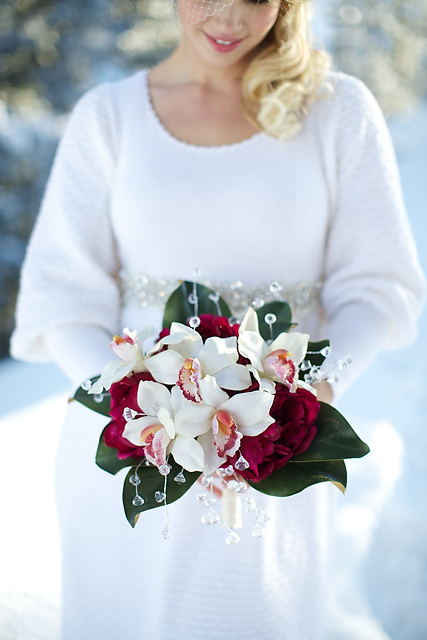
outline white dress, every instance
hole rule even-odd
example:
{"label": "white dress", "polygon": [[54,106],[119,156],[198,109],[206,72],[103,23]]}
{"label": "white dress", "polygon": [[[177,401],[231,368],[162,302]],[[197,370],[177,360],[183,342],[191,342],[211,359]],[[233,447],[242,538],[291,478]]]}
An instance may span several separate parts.
{"label": "white dress", "polygon": [[[161,327],[162,305],[174,278],[192,279],[195,268],[202,270],[199,278],[228,288],[231,303],[268,299],[270,283],[279,282],[292,300],[299,328],[315,338],[330,337],[336,359],[351,353],[355,364],[341,377],[341,391],[361,372],[381,348],[397,348],[413,341],[416,318],[422,303],[424,286],[403,204],[394,156],[384,121],[373,98],[360,82],[342,74],[331,74],[334,95],[314,104],[298,136],[282,143],[261,132],[241,143],[217,147],[200,147],[177,141],[162,127],[150,103],[145,71],[123,81],[102,85],[85,95],[75,108],[60,145],[24,267],[12,350],[15,357],[31,360],[57,359],[77,382],[99,371],[107,356],[102,345],[125,326],[139,329],[150,323]],[[249,513],[238,545],[226,546],[224,529],[200,525],[203,508],[195,499],[195,487],[170,508],[172,538],[161,539],[166,516],[161,508],[142,515],[135,530],[131,530],[121,510],[122,474],[114,478],[96,468],[93,460],[100,431],[106,420],[72,404],[63,431],[57,463],[58,508],[63,545],[64,623],[63,640],[136,638],[197,640],[271,638],[282,640],[321,640],[324,627],[324,605],[332,486],[319,485],[289,499],[259,497],[259,502],[273,515],[267,536],[252,538]],[[116,275],[124,269],[126,289],[121,303]]]}

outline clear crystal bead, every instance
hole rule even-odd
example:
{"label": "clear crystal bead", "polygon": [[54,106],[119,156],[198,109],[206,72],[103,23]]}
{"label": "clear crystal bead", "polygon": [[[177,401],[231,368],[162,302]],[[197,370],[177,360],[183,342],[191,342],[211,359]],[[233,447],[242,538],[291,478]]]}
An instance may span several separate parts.
{"label": "clear crystal bead", "polygon": [[315,381],[315,377],[314,376],[310,374],[306,374],[305,376],[304,374],[304,379],[307,384],[310,384],[314,382]]}
{"label": "clear crystal bead", "polygon": [[227,485],[228,489],[232,491],[238,491],[240,484],[239,482],[235,480],[232,480],[227,483]]}
{"label": "clear crystal bead", "polygon": [[129,481],[132,485],[137,486],[141,483],[141,480],[139,476],[135,473],[129,477]]}
{"label": "clear crystal bead", "polygon": [[92,382],[89,378],[81,383],[81,387],[84,391],[88,391],[91,389],[92,385]]}
{"label": "clear crystal bead", "polygon": [[179,484],[181,484],[186,483],[186,479],[184,475],[183,470],[182,470],[174,477],[174,481]]}
{"label": "clear crystal bead", "polygon": [[197,304],[199,300],[198,301],[198,296],[194,293],[192,293],[188,296],[188,300],[190,304]]}
{"label": "clear crystal bead", "polygon": [[228,476],[234,475],[234,469],[232,465],[229,465],[229,466],[225,468],[225,475]]}
{"label": "clear crystal bead", "polygon": [[248,489],[248,485],[244,482],[240,482],[239,485],[238,492],[243,493]]}
{"label": "clear crystal bead", "polygon": [[300,365],[300,369],[303,371],[309,370],[310,369],[312,365],[310,361],[308,360],[303,360]]}
{"label": "clear crystal bead", "polygon": [[164,502],[166,495],[165,493],[160,491],[156,491],[154,495],[155,500],[157,503],[161,503]]}
{"label": "clear crystal bead", "polygon": [[211,301],[215,303],[218,303],[220,298],[220,294],[217,292],[213,293],[212,293],[208,296]]}
{"label": "clear crystal bead", "polygon": [[132,421],[137,414],[137,412],[136,411],[128,407],[126,407],[123,412],[123,418],[124,418],[126,422]]}
{"label": "clear crystal bead", "polygon": [[162,531],[161,534],[164,539],[168,539],[171,535],[170,531],[167,525]]}
{"label": "clear crystal bead", "polygon": [[264,306],[265,302],[263,298],[259,297],[256,297],[252,302],[252,306],[256,309],[262,308]]}
{"label": "clear crystal bead", "polygon": [[189,326],[194,329],[195,329],[200,325],[201,321],[199,317],[195,316],[194,316],[189,319]]}
{"label": "clear crystal bead", "polygon": [[93,396],[95,402],[98,403],[102,403],[104,398],[103,394],[101,393]]}
{"label": "clear crystal bead", "polygon": [[245,507],[245,511],[250,512],[254,512],[256,509],[256,504],[254,500],[250,498],[249,498],[244,502],[246,502]]}
{"label": "clear crystal bead", "polygon": [[216,504],[216,499],[212,497],[207,497],[204,502],[206,506],[208,506],[210,507]]}
{"label": "clear crystal bead", "polygon": [[220,478],[225,478],[223,477],[227,476],[227,473],[225,468],[219,467],[216,472],[217,474]]}
{"label": "clear crystal bead", "polygon": [[331,352],[331,347],[329,346],[327,346],[320,350],[320,354],[324,356],[326,358],[330,356]]}
{"label": "clear crystal bead", "polygon": [[242,454],[241,453],[239,458],[236,462],[234,466],[238,471],[243,471],[247,469],[250,466],[248,461],[244,458]]}
{"label": "clear crystal bead", "polygon": [[204,524],[208,525],[212,525],[213,523],[213,514],[209,513],[208,514],[204,514],[201,518],[201,522]]}
{"label": "clear crystal bead", "polygon": [[212,476],[207,476],[203,475],[201,481],[201,482],[203,486],[208,487],[213,483],[213,479]]}
{"label": "clear crystal bead", "polygon": [[236,544],[240,541],[240,537],[233,531],[231,531],[229,535],[228,535],[226,539],[226,543],[229,545]]}
{"label": "clear crystal bead", "polygon": [[352,363],[352,358],[351,356],[347,356],[346,359],[347,363],[350,364]]}
{"label": "clear crystal bead", "polygon": [[206,493],[202,492],[198,492],[196,495],[197,500],[200,501],[204,501],[206,499],[207,495]]}
{"label": "clear crystal bead", "polygon": [[271,326],[272,325],[277,321],[277,318],[275,314],[271,313],[265,315],[264,319],[267,324]]}
{"label": "clear crystal bead", "polygon": [[258,522],[252,532],[252,536],[255,537],[261,537],[266,533],[266,529],[263,527],[262,527]]}
{"label": "clear crystal bead", "polygon": [[327,382],[331,384],[335,384],[338,383],[339,379],[337,376],[332,376],[327,379]]}
{"label": "clear crystal bead", "polygon": [[262,509],[260,511],[259,519],[258,517],[259,522],[264,523],[268,522],[271,520],[271,516],[270,513]]}
{"label": "clear crystal bead", "polygon": [[269,288],[271,293],[275,294],[281,291],[282,288],[280,284],[276,282],[273,282],[270,286]]}
{"label": "clear crystal bead", "polygon": [[164,464],[159,467],[158,468],[160,474],[164,476],[166,476],[170,473],[171,467],[169,464]]}
{"label": "clear crystal bead", "polygon": [[342,370],[348,366],[347,360],[339,360],[337,363],[338,368]]}
{"label": "clear crystal bead", "polygon": [[221,519],[220,515],[215,513],[216,514],[212,514],[211,523],[213,525],[217,525],[221,520]]}
{"label": "clear crystal bead", "polygon": [[133,505],[138,507],[143,505],[145,501],[141,496],[137,495],[133,498],[132,503]]}

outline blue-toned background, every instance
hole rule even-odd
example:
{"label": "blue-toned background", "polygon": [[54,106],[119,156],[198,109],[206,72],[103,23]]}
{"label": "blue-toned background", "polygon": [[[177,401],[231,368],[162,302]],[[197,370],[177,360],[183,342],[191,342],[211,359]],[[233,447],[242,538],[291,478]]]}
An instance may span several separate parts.
{"label": "blue-toned background", "polygon": [[[169,53],[180,33],[166,0],[13,0],[0,3],[0,357],[0,423],[2,450],[0,506],[0,640],[57,640],[61,597],[60,588],[59,544],[54,505],[53,468],[56,445],[69,390],[67,381],[54,365],[26,365],[7,358],[19,270],[58,140],[68,112],[78,97],[95,84],[129,75],[137,68],[151,65]],[[366,459],[349,464],[349,488],[346,498],[337,495],[339,506],[329,640],[425,640],[427,636],[427,468],[425,460],[427,450],[425,360],[427,352],[427,313],[423,313],[418,344],[406,351],[382,355],[368,373],[349,391],[339,406],[373,451]],[[332,52],[336,66],[362,78],[375,94],[388,117],[396,148],[408,211],[425,271],[427,267],[427,104],[427,5],[425,0],[357,0],[348,4],[343,0],[317,0],[315,35]]]}

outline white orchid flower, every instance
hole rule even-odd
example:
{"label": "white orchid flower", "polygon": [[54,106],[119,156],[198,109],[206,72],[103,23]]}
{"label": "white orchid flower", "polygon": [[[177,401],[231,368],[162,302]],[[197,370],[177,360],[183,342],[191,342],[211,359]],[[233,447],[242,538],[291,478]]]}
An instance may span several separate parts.
{"label": "white orchid flower", "polygon": [[203,401],[202,405],[191,404],[188,410],[189,415],[199,408],[205,410],[205,422],[200,424],[201,434],[198,438],[198,442],[203,447],[205,460],[204,473],[209,476],[226,461],[227,456],[232,456],[238,451],[242,436],[255,436],[265,431],[274,420],[269,414],[274,399],[273,395],[261,391],[257,391],[238,394],[230,398],[219,386],[215,378],[207,375],[200,381],[199,391]]}
{"label": "white orchid flower", "polygon": [[131,331],[126,327],[123,331],[123,337],[116,335],[114,336],[110,346],[120,359],[108,362],[104,367],[100,378],[94,383],[89,391],[92,394],[100,394],[104,389],[109,390],[112,384],[119,381],[131,372],[137,373],[148,371],[145,365],[145,360],[151,352],[146,354],[143,349],[144,341],[157,335],[157,331],[152,326],[148,326],[139,333]]}
{"label": "white orchid flower", "polygon": [[208,338],[204,344],[200,335],[193,329],[179,323],[172,323],[170,335],[162,339],[160,344],[169,346],[167,350],[157,354],[145,362],[147,368],[156,380],[165,384],[177,384],[182,391],[185,398],[196,403],[202,402],[199,390],[200,381],[205,375],[214,376],[219,386],[233,390],[242,390],[248,388],[251,383],[250,375],[245,366],[237,364],[239,356],[237,349],[237,341],[236,337],[223,338],[213,337]]}
{"label": "white orchid flower", "polygon": [[206,417],[210,410],[203,405],[195,405],[184,398],[181,392],[177,387],[173,387],[171,393],[164,385],[149,381],[141,381],[138,388],[137,401],[143,415],[128,421],[122,436],[137,446],[144,446],[145,457],[163,471],[170,468],[167,462],[167,455],[172,454],[176,462],[188,471],[202,471],[204,467],[204,452],[202,446],[194,439],[210,427],[206,422]]}
{"label": "white orchid flower", "polygon": [[309,339],[309,335],[295,332],[282,333],[270,344],[263,340],[259,332],[258,317],[251,307],[246,313],[239,329],[238,347],[241,354],[250,360],[251,364],[246,366],[260,384],[260,388],[271,393],[275,392],[275,381],[286,385],[291,392],[295,392],[297,388],[303,387],[309,390],[316,396],[316,390],[312,387],[298,378],[299,366],[306,354]]}

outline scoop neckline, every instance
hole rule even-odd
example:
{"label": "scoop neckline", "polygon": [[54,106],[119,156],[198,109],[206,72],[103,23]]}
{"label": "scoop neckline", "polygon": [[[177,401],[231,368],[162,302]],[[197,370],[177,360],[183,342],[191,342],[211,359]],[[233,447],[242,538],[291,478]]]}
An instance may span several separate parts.
{"label": "scoop neckline", "polygon": [[164,138],[176,146],[190,150],[205,152],[220,152],[244,149],[260,139],[265,135],[263,131],[256,132],[250,137],[235,143],[216,145],[197,145],[183,141],[173,135],[162,123],[154,108],[151,98],[148,78],[149,68],[141,71],[143,75],[143,84],[146,107],[148,113],[155,127]]}

